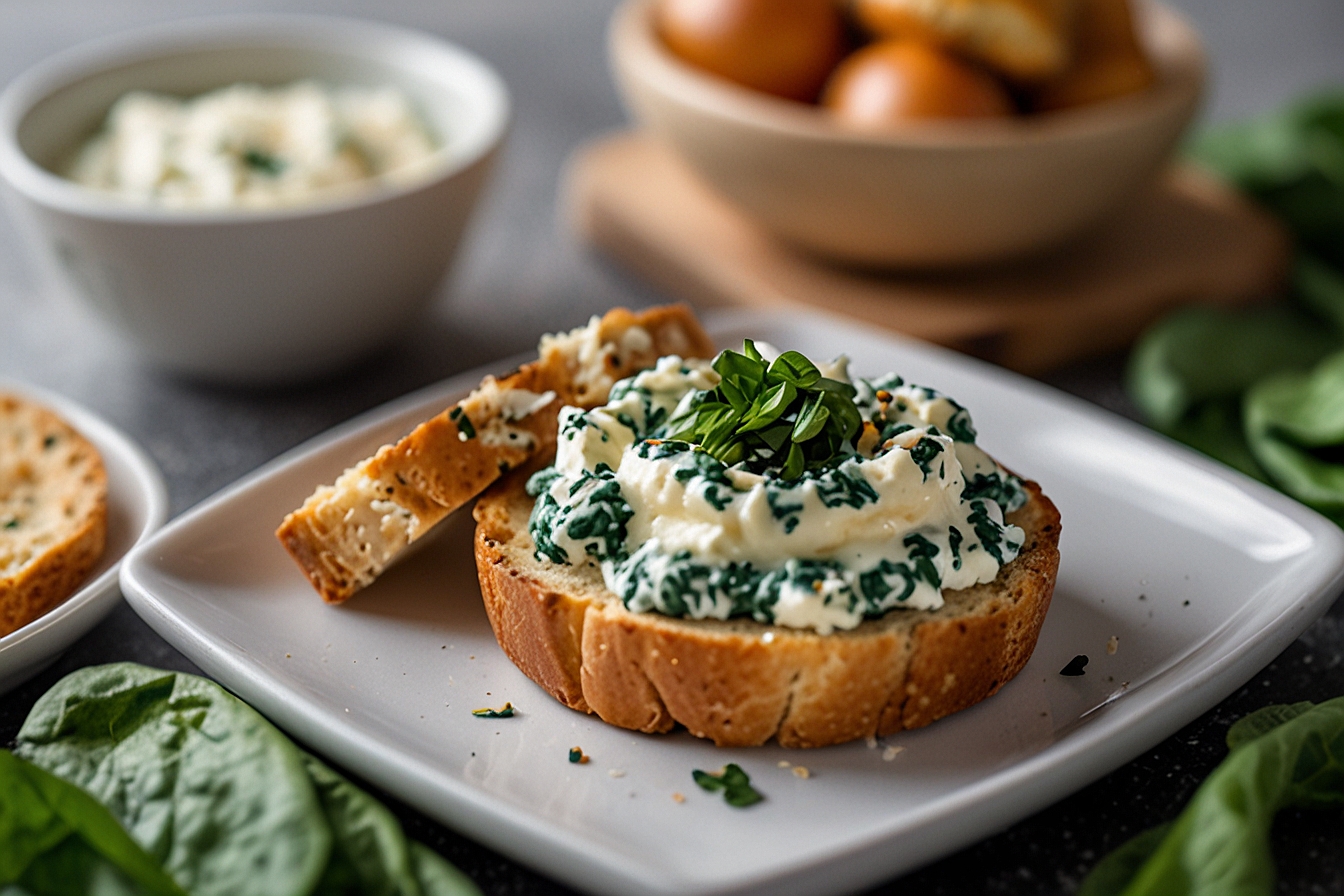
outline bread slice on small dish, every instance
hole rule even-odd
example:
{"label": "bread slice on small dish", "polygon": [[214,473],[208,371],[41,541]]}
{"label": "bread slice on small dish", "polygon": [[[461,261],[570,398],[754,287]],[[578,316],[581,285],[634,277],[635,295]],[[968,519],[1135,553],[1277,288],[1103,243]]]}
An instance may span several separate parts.
{"label": "bread slice on small dish", "polygon": [[591,408],[604,402],[612,383],[654,363],[660,356],[712,357],[714,346],[688,307],[674,304],[637,313],[618,308],[572,332],[542,338],[537,360],[499,378],[488,377],[467,398],[415,428],[410,434],[345,471],[332,485],[323,485],[283,521],[275,534],[325,601],[339,604],[370,583],[411,544],[501,476],[554,446],[559,409],[567,404]]}
{"label": "bread slice on small dish", "polygon": [[0,392],[0,636],[5,636],[50,611],[77,589],[104,551],[107,525],[107,478],[102,460],[95,447],[52,411],[14,395]]}
{"label": "bread slice on small dish", "polygon": [[1070,61],[1076,0],[857,0],[855,11],[860,22],[872,32],[885,37],[908,37],[937,44],[978,62],[1010,78],[1030,83],[1062,73]]}
{"label": "bread slice on small dish", "polygon": [[475,553],[483,598],[495,634],[506,655],[526,674],[562,703],[621,727],[647,732],[667,732],[678,723],[721,746],[756,746],[773,738],[787,747],[818,747],[921,727],[994,694],[1023,668],[1032,653],[1052,595],[1058,567],[1059,513],[1034,482],[1024,483],[1030,500],[1006,519],[1027,534],[1021,551],[992,582],[944,594],[945,605],[937,611],[895,610],[850,630],[825,634],[744,620],[693,620],[629,611],[607,588],[594,562],[569,567],[536,560],[528,526],[533,500],[526,492],[527,470],[518,470],[496,484],[477,500]]}

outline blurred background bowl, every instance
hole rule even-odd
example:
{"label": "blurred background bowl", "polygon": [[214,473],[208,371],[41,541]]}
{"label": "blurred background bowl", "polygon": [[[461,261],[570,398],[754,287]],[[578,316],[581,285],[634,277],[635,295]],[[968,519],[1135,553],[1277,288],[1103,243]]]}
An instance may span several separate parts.
{"label": "blurred background bowl", "polygon": [[1137,31],[1158,76],[1155,85],[1139,93],[1074,109],[1002,119],[920,121],[882,132],[861,131],[839,124],[824,109],[771,97],[698,70],[671,54],[654,30],[652,0],[630,0],[615,12],[609,28],[609,49],[619,89],[636,120],[672,148],[711,187],[765,229],[789,244],[841,263],[874,268],[943,267],[991,262],[1053,247],[1103,221],[1155,177],[1197,108],[1204,79],[1204,57],[1197,35],[1181,16],[1157,4],[1136,5]]}
{"label": "blurred background bowl", "polygon": [[[504,83],[486,63],[458,46],[418,32],[368,22],[311,16],[245,16],[181,21],[89,44],[55,56],[15,79],[0,98],[0,168],[12,209],[52,284],[82,300],[153,363],[188,376],[238,384],[270,384],[317,376],[390,343],[424,309],[445,274],[507,127],[510,104]],[[334,85],[393,86],[406,93],[442,145],[432,163],[412,177],[392,183],[375,182],[313,202],[273,209],[181,209],[136,203],[80,185],[59,175],[82,144],[99,129],[110,106],[127,91],[142,89],[189,97],[238,82],[279,86],[306,77]]]}

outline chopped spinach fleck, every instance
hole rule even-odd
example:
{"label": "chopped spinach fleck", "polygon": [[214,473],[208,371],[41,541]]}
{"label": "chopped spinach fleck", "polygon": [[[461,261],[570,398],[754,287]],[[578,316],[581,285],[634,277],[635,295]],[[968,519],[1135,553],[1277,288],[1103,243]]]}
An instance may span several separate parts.
{"label": "chopped spinach fleck", "polygon": [[282,173],[286,166],[283,160],[276,156],[265,151],[255,148],[251,148],[243,153],[243,162],[250,169],[269,176],[277,176]]}
{"label": "chopped spinach fleck", "polygon": [[458,405],[451,410],[449,415],[451,420],[457,425],[459,432],[459,439],[466,441],[476,437],[476,431],[471,421],[462,407]]}
{"label": "chopped spinach fleck", "polygon": [[719,773],[710,773],[699,770],[693,770],[692,775],[696,784],[708,792],[723,791],[725,800],[728,805],[740,808],[745,807],[761,802],[765,797],[752,787],[747,773],[734,763],[728,763]]}
{"label": "chopped spinach fleck", "polygon": [[476,717],[480,718],[501,719],[515,717],[516,711],[511,702],[506,702],[504,706],[499,709],[487,708],[483,708],[472,710],[471,714]]}

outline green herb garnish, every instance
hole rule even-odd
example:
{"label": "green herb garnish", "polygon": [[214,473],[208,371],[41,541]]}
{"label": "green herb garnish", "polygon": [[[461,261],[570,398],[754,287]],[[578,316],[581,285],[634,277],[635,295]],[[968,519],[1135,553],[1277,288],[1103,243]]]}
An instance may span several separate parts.
{"label": "green herb garnish", "polygon": [[571,748],[568,753],[568,762],[576,764],[588,764],[591,758],[583,752],[581,748],[576,746]]}
{"label": "green herb garnish", "polygon": [[778,469],[781,479],[795,480],[806,471],[825,467],[854,452],[854,441],[862,427],[862,419],[853,401],[857,391],[852,385],[822,376],[817,367],[798,351],[785,352],[768,365],[750,340],[745,340],[743,352],[723,351],[712,364],[722,380],[715,389],[699,393],[686,410],[668,423],[668,438],[700,445],[707,453],[728,465],[743,463],[752,470]]}
{"label": "green herb garnish", "polygon": [[722,771],[716,774],[695,770],[692,773],[694,781],[703,789],[710,792],[723,790],[726,803],[735,807],[746,807],[762,801],[764,797],[750,785],[750,778],[736,763],[729,763]]}
{"label": "green herb garnish", "polygon": [[470,440],[476,436],[476,431],[468,416],[460,405],[454,407],[449,414],[450,419],[455,423],[459,430],[458,434],[459,440],[464,441]]}
{"label": "green herb garnish", "polygon": [[498,710],[491,708],[481,708],[472,711],[472,715],[479,718],[488,718],[492,719],[509,718],[514,716],[516,711],[511,702],[507,702],[504,706]]}
{"label": "green herb garnish", "polygon": [[6,530],[10,530],[17,529],[20,524],[19,518],[12,518],[5,523],[3,528]]}
{"label": "green herb garnish", "polygon": [[282,160],[275,156],[262,150],[253,148],[245,151],[242,158],[245,165],[250,169],[269,176],[278,176],[286,166]]}

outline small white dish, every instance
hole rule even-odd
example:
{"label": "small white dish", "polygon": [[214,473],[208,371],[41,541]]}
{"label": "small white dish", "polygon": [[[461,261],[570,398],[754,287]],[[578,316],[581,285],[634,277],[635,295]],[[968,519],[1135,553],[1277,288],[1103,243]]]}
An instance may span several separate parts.
{"label": "small white dish", "polygon": [[0,639],[0,693],[4,693],[42,670],[109,613],[121,598],[117,575],[120,563],[128,551],[161,526],[167,517],[168,503],[164,481],[152,460],[127,436],[90,411],[64,397],[30,385],[0,378],[0,392],[8,392],[52,409],[91,442],[99,452],[106,468],[108,491],[108,527],[105,551],[78,591],[48,613]]}
{"label": "small white dish", "polygon": [[[130,555],[121,574],[127,600],[148,623],[198,665],[304,742],[437,819],[578,889],[607,894],[819,894],[850,892],[951,852],[1061,798],[1152,746],[1243,684],[1328,608],[1344,580],[1344,532],[1308,509],[1153,433],[1038,383],[944,350],[821,316],[736,314],[711,318],[711,331],[725,347],[749,336],[825,358],[847,351],[859,373],[896,372],[946,391],[970,408],[985,446],[1009,466],[1040,480],[1063,514],[1061,578],[1036,651],[1025,670],[993,698],[930,726],[869,746],[862,742],[816,750],[718,749],[683,732],[665,736],[638,735],[564,708],[516,670],[495,644],[476,586],[469,514],[455,514],[436,538],[344,606],[324,605],[271,534],[286,512],[345,467],[466,393],[487,370],[467,373],[377,409],[295,449],[176,520]],[[695,787],[691,771],[718,769],[730,761],[743,766],[767,801],[742,811]],[[508,720],[476,719],[471,710],[509,702],[520,712]],[[1077,653],[1092,658],[1082,678],[1058,674]],[[566,759],[575,745],[592,758],[583,766]],[[780,763],[807,767],[806,778]]]}
{"label": "small white dish", "polygon": [[[432,35],[379,23],[321,16],[241,15],[175,21],[95,41],[57,54],[14,79],[0,94],[0,171],[13,211],[49,281],[84,304],[153,364],[193,377],[249,385],[284,383],[325,373],[392,342],[429,303],[446,274],[508,127],[509,98],[501,78],[477,55]],[[335,85],[394,86],[407,95],[444,146],[415,176],[316,197],[310,203],[272,208],[177,208],[139,203],[61,177],[76,148],[96,132],[114,101],[134,89],[191,97],[238,82],[276,86],[307,78]]]}

